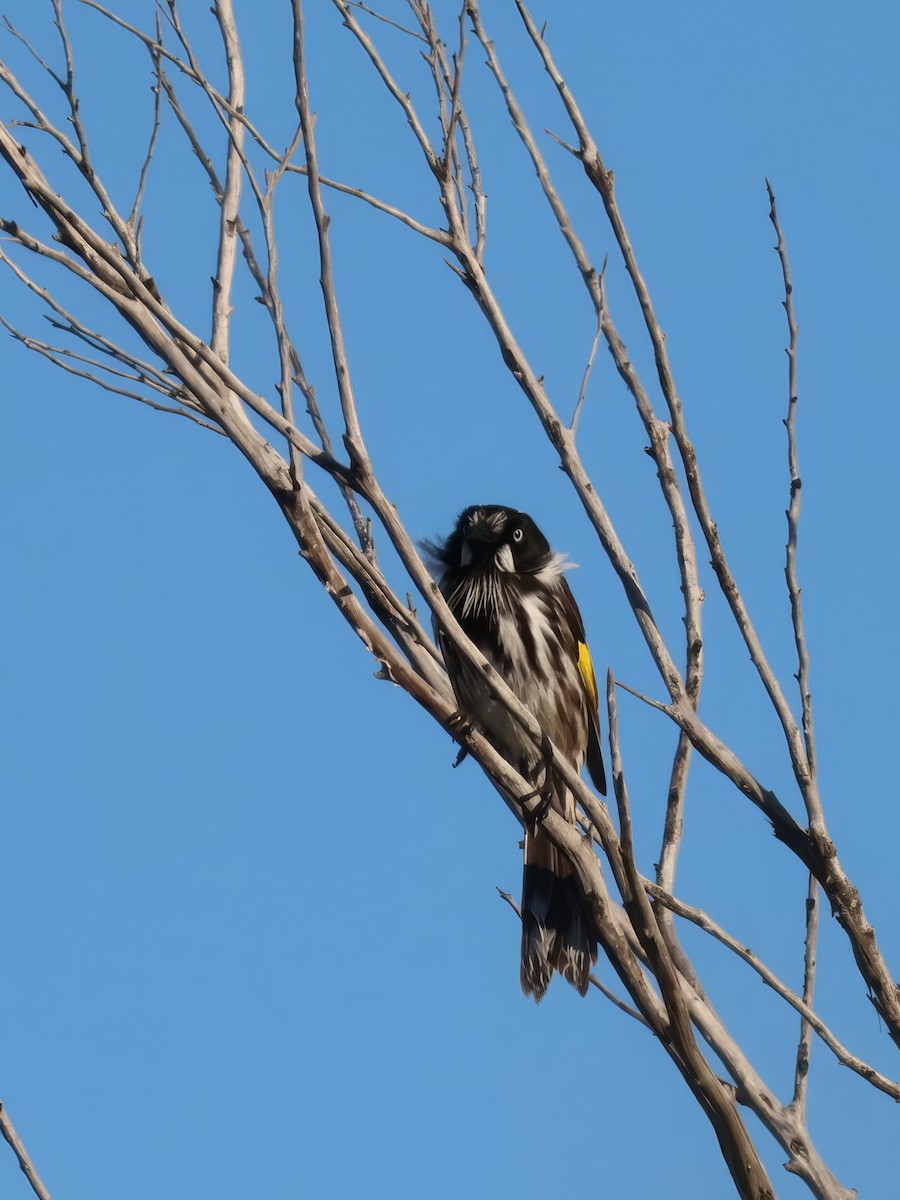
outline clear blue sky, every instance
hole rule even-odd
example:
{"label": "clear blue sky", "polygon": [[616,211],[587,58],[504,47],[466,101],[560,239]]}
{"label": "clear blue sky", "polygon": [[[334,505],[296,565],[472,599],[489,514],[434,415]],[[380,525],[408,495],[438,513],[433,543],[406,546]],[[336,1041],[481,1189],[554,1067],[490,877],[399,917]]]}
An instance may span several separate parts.
{"label": "clear blue sky", "polygon": [[[4,336],[2,465],[2,878],[4,981],[0,994],[0,1094],[59,1200],[288,1197],[717,1197],[732,1194],[710,1127],[658,1045],[603,1000],[555,983],[540,1010],[519,994],[517,923],[494,889],[519,890],[518,828],[472,764],[452,772],[453,744],[401,692],[373,679],[374,666],[315,584],[268,495],[224,440],[63,376]],[[725,544],[775,663],[788,681],[794,665],[784,578],[786,331],[763,176],[774,181],[792,255],[801,328],[802,559],[824,794],[834,837],[900,975],[896,849],[896,368],[898,16],[892,4],[765,3],[751,5],[558,3],[535,10],[617,176],[621,202],[662,319]],[[331,200],[337,268],[363,421],[381,475],[416,537],[445,531],[466,503],[505,502],[527,510],[581,568],[572,576],[599,667],[658,695],[658,681],[615,578],[468,296],[432,246],[351,200]],[[474,46],[466,85],[480,133],[493,230],[489,262],[515,328],[564,412],[573,406],[593,332],[590,310]],[[703,906],[799,987],[805,878],[756,811],[701,762],[692,773],[679,893]],[[309,4],[309,46],[322,171],[373,190],[436,223],[441,215],[407,129],[329,4]],[[668,525],[633,406],[607,359],[599,359],[580,433],[585,456],[672,640],[680,634]],[[146,257],[168,301],[206,337],[217,228],[209,188],[168,116],[147,199]],[[94,12],[67,4],[97,164],[123,205],[132,194],[150,122],[148,58]],[[897,1192],[896,1108],[813,1046],[811,1130],[837,1177],[873,1200]],[[785,750],[708,572],[706,718],[792,804]],[[713,998],[773,1088],[788,1098],[798,1021],[747,970],[690,930],[684,933]],[[281,146],[293,133],[288,6],[236,2],[250,73],[248,108]],[[305,190],[294,180],[280,201],[288,298],[309,373],[334,408]],[[891,1075],[900,1073],[839,929],[825,914],[817,1006],[845,1043]],[[657,857],[673,735],[663,718],[623,700],[624,746],[643,868]],[[610,301],[639,364],[652,366],[602,212],[576,164],[543,141],[596,259],[610,251]],[[537,129],[568,133],[557,102],[506,2],[484,6],[495,38]],[[270,335],[246,287],[236,313],[235,366],[270,396],[277,371]],[[9,0],[4,11],[58,64],[49,3]],[[41,306],[2,274],[0,312],[41,337]],[[214,25],[203,4],[189,14],[197,48],[222,78]],[[0,211],[43,233],[40,216],[3,172]],[[779,1196],[808,1195],[779,1165],[784,1156],[759,1134]],[[0,1197],[19,1200],[31,1191],[2,1146]],[[3,52],[52,106],[59,102],[7,35]],[[413,62],[399,33],[377,30],[398,70]],[[151,27],[150,0],[112,0],[117,12]],[[423,71],[411,65],[408,84],[431,112]],[[43,147],[48,171],[66,187],[60,153]],[[0,116],[23,115],[5,95]]]}

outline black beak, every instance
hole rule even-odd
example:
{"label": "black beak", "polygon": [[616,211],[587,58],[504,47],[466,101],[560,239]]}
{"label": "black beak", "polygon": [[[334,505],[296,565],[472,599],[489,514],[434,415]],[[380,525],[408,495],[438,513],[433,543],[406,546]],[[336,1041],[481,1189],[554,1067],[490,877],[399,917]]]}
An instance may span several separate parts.
{"label": "black beak", "polygon": [[480,514],[474,514],[467,518],[464,527],[463,534],[465,542],[479,542],[487,544],[495,544],[499,539],[499,532],[492,523],[486,522]]}

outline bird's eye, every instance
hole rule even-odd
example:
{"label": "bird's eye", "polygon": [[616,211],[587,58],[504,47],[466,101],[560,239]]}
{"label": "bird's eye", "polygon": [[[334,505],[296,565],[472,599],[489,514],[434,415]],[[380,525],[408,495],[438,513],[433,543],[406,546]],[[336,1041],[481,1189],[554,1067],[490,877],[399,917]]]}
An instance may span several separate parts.
{"label": "bird's eye", "polygon": [[512,535],[514,542],[518,543],[522,540],[524,535],[522,528],[515,528]]}

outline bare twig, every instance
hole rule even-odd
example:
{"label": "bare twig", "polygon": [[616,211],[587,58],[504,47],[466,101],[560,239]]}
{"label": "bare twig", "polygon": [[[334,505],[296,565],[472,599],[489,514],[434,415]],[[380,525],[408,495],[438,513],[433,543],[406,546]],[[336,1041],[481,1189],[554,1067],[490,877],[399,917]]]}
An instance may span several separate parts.
{"label": "bare twig", "polygon": [[617,679],[616,686],[639,699],[650,707],[662,712],[672,717],[676,714],[673,706],[657,700],[633,688],[622,681]]}
{"label": "bare twig", "polygon": [[35,1195],[41,1200],[51,1200],[51,1193],[43,1182],[27,1150],[10,1117],[6,1106],[0,1101],[0,1132],[14,1152],[22,1170],[29,1182]]}
{"label": "bare twig", "polygon": [[[811,1010],[814,1000],[816,979],[819,919],[818,885],[814,877],[810,875],[806,907],[806,936],[805,943],[803,999],[806,1007]],[[795,1081],[792,1105],[805,1120],[807,1108],[808,1084],[813,1026],[804,1013],[801,1023],[801,1033],[796,1056]],[[894,1091],[894,1098],[900,1101],[900,1086]],[[870,1076],[865,1076],[873,1082]]]}
{"label": "bare twig", "polygon": [[[311,107],[306,63],[303,0],[292,0],[294,19],[294,65],[296,85],[296,104],[300,120],[306,152],[308,189],[317,229],[320,258],[320,281],[329,332],[336,379],[345,426],[345,444],[355,470],[369,473],[368,458],[358,417],[335,282],[329,225],[330,221],[325,209],[318,169],[318,159],[314,119]],[[406,97],[406,108],[411,107]]]}
{"label": "bare twig", "polygon": [[400,31],[426,43],[428,39],[414,29],[405,26],[379,13],[358,0],[347,0],[350,7],[358,8],[382,22]]}
{"label": "bare twig", "polygon": [[583,377],[579,395],[569,428],[573,436],[577,438],[578,423],[587,395],[588,387],[602,333],[602,316],[598,316],[597,326],[585,371]]}
{"label": "bare twig", "polygon": [[[476,259],[483,267],[487,232],[487,199],[473,132],[465,107],[461,102],[455,108],[457,122],[461,131],[470,180],[469,186],[473,196],[475,213],[475,236],[474,251]],[[432,70],[442,109],[444,95],[453,94],[459,76],[450,70],[446,45],[437,32],[430,6],[413,0],[412,5],[418,16],[431,50],[428,60]],[[466,233],[471,239],[465,197],[465,187],[462,164],[454,146],[453,156],[456,193]],[[459,39],[461,48],[466,45],[467,37],[466,28],[467,6],[464,2],[459,17]]]}
{"label": "bare twig", "polygon": [[[459,21],[459,49],[454,58],[454,70],[450,103],[450,113],[445,136],[445,154],[444,163],[445,171],[449,171],[451,166],[451,153],[455,154],[456,131],[462,108],[462,79],[468,41],[466,25],[466,0],[463,0]],[[460,202],[464,204],[464,195],[460,187]]]}
{"label": "bare twig", "polygon": [[131,264],[137,271],[141,270],[139,250],[135,232],[131,225],[122,217],[94,167],[86,130],[81,117],[80,101],[75,89],[75,66],[73,50],[64,17],[62,0],[51,0],[55,16],[55,22],[63,49],[66,67],[65,80],[50,72],[65,94],[69,107],[69,119],[75,132],[78,143],[78,151],[74,151],[67,139],[63,139],[66,151],[99,200],[104,216],[120,241]]}
{"label": "bare twig", "polygon": [[[231,302],[237,254],[237,225],[239,216],[243,175],[243,148],[245,129],[241,122],[232,118],[229,122],[229,141],[225,183],[221,205],[218,255],[214,285],[211,345],[214,352],[227,364],[229,357]],[[246,87],[242,52],[231,0],[217,0],[214,10],[225,48],[229,83],[229,104],[232,110],[242,111],[245,105]]]}
{"label": "bare twig", "polygon": [[588,975],[589,983],[595,988],[618,1009],[652,1032],[652,1026],[638,1011],[619,997],[592,972]]}
{"label": "bare twig", "polygon": [[[76,354],[69,350],[48,345],[21,332],[0,315],[0,322],[12,336],[28,349],[41,355],[65,372],[84,379],[107,391],[136,401],[158,411],[187,418],[203,428],[219,434],[223,433],[222,429],[197,415],[196,411],[190,411],[191,406],[169,405],[160,403],[140,392],[118,386],[102,376],[90,371],[81,369],[73,365],[74,360],[95,366],[98,370],[107,372],[150,386],[155,386],[152,381],[115,371],[104,364]],[[175,396],[175,390],[165,393]]]}
{"label": "bare twig", "polygon": [[409,95],[397,84],[374,43],[357,22],[346,0],[331,0],[334,5],[342,15],[347,26],[354,34],[364,49],[389,92],[403,110],[408,123],[434,174],[440,179],[443,168],[442,160],[428,136]]}
{"label": "bare twig", "polygon": [[[151,59],[154,65],[156,81],[153,87],[154,101],[154,117],[148,147],[141,169],[134,203],[127,223],[135,230],[135,235],[140,246],[140,216],[150,170],[157,144],[161,125],[162,89],[160,81],[161,59],[157,51],[151,49]],[[157,15],[157,29],[161,33],[158,13]]]}
{"label": "bare twig", "polygon": [[[797,567],[798,535],[802,501],[802,485],[797,437],[798,381],[798,364],[797,357],[799,330],[794,301],[794,286],[786,240],[777,210],[775,195],[770,182],[766,180],[770,206],[770,218],[777,234],[777,249],[782,270],[785,294],[784,306],[789,330],[789,344],[786,351],[789,364],[788,380],[789,402],[785,423],[788,437],[788,462],[790,478],[790,500],[787,512],[788,536],[785,571],[791,605],[792,621],[798,658],[798,679],[802,708],[802,720],[809,767],[813,780],[817,779],[817,760],[810,675],[810,658],[803,614],[802,591],[799,584]],[[812,826],[824,831],[824,820],[819,793],[816,788],[810,796],[811,808],[810,817]]]}

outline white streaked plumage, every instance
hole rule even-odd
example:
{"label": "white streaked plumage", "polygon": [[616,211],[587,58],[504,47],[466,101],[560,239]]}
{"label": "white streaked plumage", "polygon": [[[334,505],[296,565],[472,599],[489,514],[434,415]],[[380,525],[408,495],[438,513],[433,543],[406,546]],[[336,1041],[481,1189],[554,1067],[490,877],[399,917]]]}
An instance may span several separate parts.
{"label": "white streaked plumage", "polygon": [[[586,762],[599,791],[605,792],[596,690],[581,616],[564,574],[573,564],[554,551],[528,515],[502,506],[477,506],[463,511],[450,538],[425,546],[441,569],[440,586],[452,612],[491,665],[532,713],[558,753],[579,771]],[[591,964],[596,961],[597,945],[593,919],[570,863],[536,823],[526,833],[522,904],[521,982],[524,991],[540,1001],[556,970],[585,995]],[[439,640],[460,707],[483,731],[503,755],[540,789],[552,807],[574,825],[576,803],[545,753],[494,695],[487,674],[458,657],[437,629]]]}

